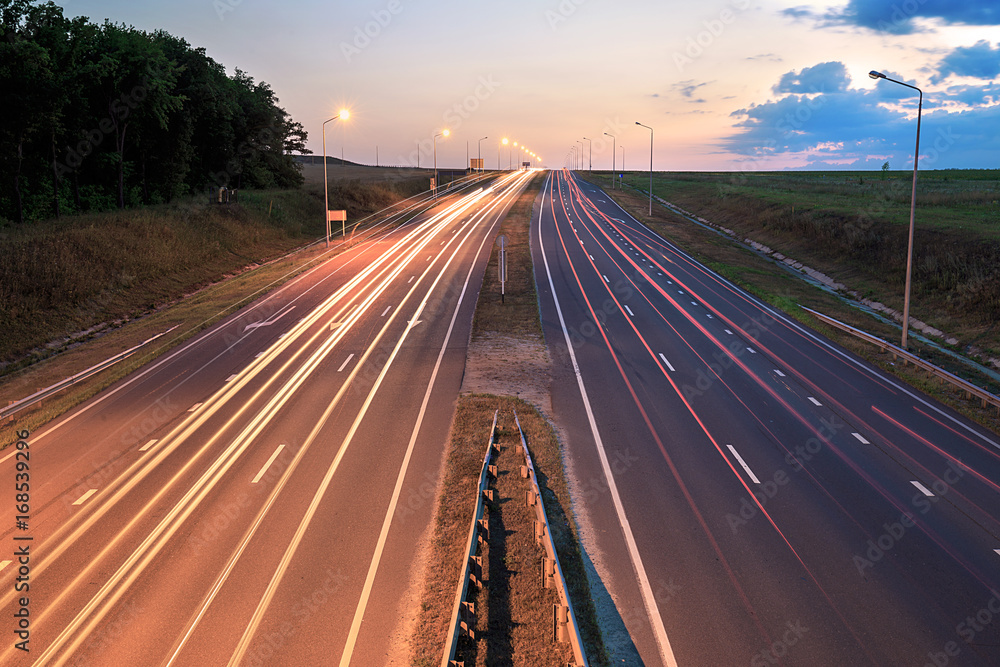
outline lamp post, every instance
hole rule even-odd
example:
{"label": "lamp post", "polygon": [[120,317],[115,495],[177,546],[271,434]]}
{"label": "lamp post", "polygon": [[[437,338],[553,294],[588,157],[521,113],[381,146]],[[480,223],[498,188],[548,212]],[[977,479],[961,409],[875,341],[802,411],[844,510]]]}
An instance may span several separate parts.
{"label": "lamp post", "polygon": [[433,138],[434,170],[434,192],[433,196],[436,197],[438,189],[438,176],[436,160],[436,138],[439,136],[449,137],[450,133],[449,129],[444,129],[441,133],[435,134]]}
{"label": "lamp post", "polygon": [[624,144],[623,146],[619,148],[622,150],[623,160],[622,179],[622,183],[621,181],[620,185],[623,185],[623,177],[627,170],[626,171],[625,149]]}
{"label": "lamp post", "polygon": [[332,121],[340,119],[348,120],[350,113],[348,109],[342,109],[337,115],[323,122],[322,127],[323,160],[324,172],[324,191],[325,211],[324,211],[326,231],[326,247],[329,247],[330,241],[329,213],[328,190],[327,165],[327,156],[325,142],[325,128],[326,124]]}
{"label": "lamp post", "polygon": [[580,145],[580,149],[578,152],[578,170],[582,170],[582,160],[583,140],[577,140],[576,143]]}
{"label": "lamp post", "polygon": [[912,184],[910,218],[909,225],[907,259],[904,293],[904,305],[901,346],[903,350],[907,348],[908,334],[913,252],[915,221],[915,203],[918,168],[919,148],[922,106],[922,90],[915,86],[888,77],[884,74],[873,70],[868,75],[873,79],[884,79],[915,90],[919,93],[918,106],[918,113]]}
{"label": "lamp post", "polygon": [[650,170],[649,193],[649,215],[652,216],[652,188],[653,166],[653,130],[651,127],[644,125],[637,121],[635,124],[650,130]]}
{"label": "lamp post", "polygon": [[602,134],[612,137],[613,141],[613,156],[612,179],[612,186],[614,190],[615,181],[614,180],[614,175],[616,172],[616,140],[615,136],[605,132]]}
{"label": "lamp post", "polygon": [[481,147],[481,143],[483,140],[488,139],[488,136],[485,136],[480,139],[479,140],[478,153],[479,153],[478,157],[480,165],[480,171],[484,170],[483,169],[482,162]]}
{"label": "lamp post", "polygon": [[589,151],[588,173],[592,173],[592,140],[587,138],[588,137],[583,137],[584,140],[588,141]]}

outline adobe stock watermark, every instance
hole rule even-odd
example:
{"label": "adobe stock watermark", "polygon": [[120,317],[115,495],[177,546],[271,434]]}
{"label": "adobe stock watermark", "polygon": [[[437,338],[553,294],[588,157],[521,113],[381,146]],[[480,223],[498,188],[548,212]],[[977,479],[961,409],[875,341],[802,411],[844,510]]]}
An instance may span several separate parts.
{"label": "adobe stock watermark", "polygon": [[226,14],[233,12],[236,8],[242,4],[243,0],[213,0],[212,5],[220,21],[224,21]]}
{"label": "adobe stock watermark", "polygon": [[[917,525],[913,512],[905,511],[895,522],[882,524],[884,531],[876,538],[867,540],[865,554],[855,554],[852,560],[860,575],[865,577],[865,571],[879,562],[892,550],[897,546],[910,529]],[[910,504],[921,515],[926,515],[937,502],[943,497],[965,476],[966,467],[960,462],[951,461],[940,479],[936,479],[930,486],[931,497],[919,490],[912,498]]]}
{"label": "adobe stock watermark", "polygon": [[903,30],[903,26],[911,21],[923,4],[926,4],[927,0],[903,0],[903,2],[892,5],[891,12],[888,20],[880,19],[876,24],[877,31],[893,34],[897,34]]}
{"label": "adobe stock watermark", "polygon": [[[741,497],[738,510],[734,513],[727,513],[725,519],[733,533],[759,515],[768,502],[777,496],[781,488],[786,487],[792,479],[784,469],[777,469],[770,480],[763,481],[759,486],[759,491],[752,492],[752,497]],[[834,417],[825,417],[821,420],[821,426],[816,436],[809,438],[805,443],[796,446],[794,450],[786,455],[785,461],[793,473],[798,473],[805,469],[801,463],[811,461],[829,442],[831,438],[846,427],[846,423],[840,422]]]}
{"label": "adobe stock watermark", "polygon": [[326,575],[321,582],[310,594],[301,596],[287,611],[273,632],[259,634],[254,637],[252,648],[248,651],[245,659],[241,664],[254,667],[275,664],[276,657],[281,651],[315,614],[319,612],[344,585],[352,579],[339,566],[336,571],[328,567],[319,576]]}
{"label": "adobe stock watermark", "polygon": [[[740,340],[734,340],[728,345],[712,354],[713,362],[709,363],[708,371],[711,371],[711,375],[702,368],[698,370],[694,386],[686,382],[682,387],[683,396],[689,400],[703,395],[712,388],[717,380],[727,371],[737,365],[737,361],[743,356],[751,353],[744,342]],[[777,321],[769,314],[765,312],[742,325],[740,329],[750,340],[756,340]]]}
{"label": "adobe stock watermark", "polygon": [[[442,119],[443,127],[448,128],[454,134],[463,125],[464,121],[470,118],[503,84],[495,79],[492,74],[478,76],[478,80],[471,93],[450,106],[443,112]],[[420,155],[429,154],[434,150],[434,136],[432,135],[417,142],[417,148],[407,156],[399,156],[398,161],[402,164],[413,167],[419,165]]]}
{"label": "adobe stock watermark", "polygon": [[339,45],[340,50],[347,63],[351,63],[354,58],[359,55],[381,36],[384,30],[392,23],[393,19],[403,11],[403,6],[400,0],[389,0],[383,9],[371,11],[371,19],[362,25],[355,26],[353,33],[353,38],[350,42],[341,41]]}
{"label": "adobe stock watermark", "polygon": [[693,63],[724,34],[728,26],[734,23],[740,13],[750,7],[750,0],[732,0],[731,7],[724,7],[714,18],[702,21],[703,29],[693,36],[689,36],[683,51],[675,51],[673,55],[673,61],[679,72],[683,72],[685,67]]}
{"label": "adobe stock watermark", "polygon": [[551,30],[555,31],[559,25],[565,22],[577,12],[580,7],[588,1],[586,0],[561,0],[558,4],[555,9],[549,9],[545,11],[544,16]]}
{"label": "adobe stock watermark", "polygon": [[750,662],[751,667],[763,667],[780,664],[787,655],[792,647],[796,646],[809,630],[801,621],[787,621],[785,625],[786,629],[779,639],[772,642],[771,646],[760,651],[752,656]]}
{"label": "adobe stock watermark", "polygon": [[[995,620],[1000,617],[1000,593],[991,589],[990,593],[992,597],[978,611],[968,616],[956,625],[955,632],[966,645],[972,645],[976,638],[989,629]],[[947,641],[941,650],[928,652],[924,667],[946,667],[952,663],[952,659],[960,656],[963,648],[959,642],[953,641]]]}

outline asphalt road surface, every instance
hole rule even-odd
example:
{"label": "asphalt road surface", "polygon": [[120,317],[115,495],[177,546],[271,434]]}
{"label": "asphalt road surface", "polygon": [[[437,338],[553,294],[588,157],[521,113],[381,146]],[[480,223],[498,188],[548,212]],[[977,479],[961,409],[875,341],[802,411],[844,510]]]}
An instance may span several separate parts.
{"label": "asphalt road surface", "polygon": [[546,338],[556,364],[552,406],[568,437],[568,452],[578,485],[578,508],[595,545],[590,553],[632,642],[617,646],[615,663],[702,665],[1000,665],[1000,447],[996,436],[860,360],[742,291],[637,223],[598,189],[563,171],[549,176],[532,233],[534,263]]}
{"label": "asphalt road surface", "polygon": [[[30,521],[27,531],[15,528],[14,450],[0,460],[5,487],[3,544],[28,547],[28,590],[15,591],[21,565],[15,556],[0,556],[4,637],[0,664],[158,665],[379,665],[399,644],[403,621],[413,615],[402,603],[415,568],[415,546],[428,528],[450,421],[462,377],[472,315],[487,258],[502,217],[528,178],[522,171],[441,199],[439,204],[397,228],[376,233],[206,331],[158,361],[107,390],[29,437]],[[15,647],[21,608],[27,608],[30,653]]]}

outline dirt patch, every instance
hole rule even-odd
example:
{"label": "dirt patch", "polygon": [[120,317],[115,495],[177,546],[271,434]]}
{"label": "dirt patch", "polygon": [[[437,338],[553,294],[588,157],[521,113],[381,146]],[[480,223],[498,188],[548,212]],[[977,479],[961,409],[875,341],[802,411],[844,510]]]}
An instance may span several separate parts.
{"label": "dirt patch", "polygon": [[470,342],[461,393],[479,393],[515,396],[531,404],[545,415],[552,415],[549,387],[551,380],[551,359],[543,341],[521,338],[492,332],[483,334]]}

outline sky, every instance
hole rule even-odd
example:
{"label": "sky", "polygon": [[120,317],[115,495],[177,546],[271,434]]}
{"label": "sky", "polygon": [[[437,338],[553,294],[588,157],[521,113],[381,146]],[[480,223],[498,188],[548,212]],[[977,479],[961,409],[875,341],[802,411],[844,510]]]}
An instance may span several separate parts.
{"label": "sky", "polygon": [[924,90],[919,168],[1000,168],[1000,0],[701,0],[697,2],[654,0],[285,0],[174,0],[170,3],[132,0],[62,0],[66,15],[123,23],[147,31],[163,29],[202,48],[231,73],[237,67],[272,86],[283,108],[309,132],[309,148],[320,154],[322,122],[348,107],[352,117],[326,125],[327,153],[370,165],[399,165],[432,165],[436,134],[450,129],[450,136],[436,138],[437,166],[459,168],[481,151],[487,167],[507,166],[518,154],[499,143],[505,137],[541,157],[532,164],[554,168],[576,165],[577,157],[599,169],[649,169],[651,133],[654,170],[749,171],[791,169],[878,169],[887,161],[892,169],[913,169],[918,92],[890,81],[869,79],[870,69]]}

